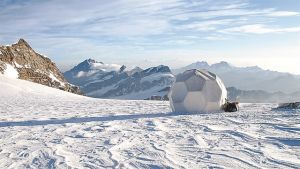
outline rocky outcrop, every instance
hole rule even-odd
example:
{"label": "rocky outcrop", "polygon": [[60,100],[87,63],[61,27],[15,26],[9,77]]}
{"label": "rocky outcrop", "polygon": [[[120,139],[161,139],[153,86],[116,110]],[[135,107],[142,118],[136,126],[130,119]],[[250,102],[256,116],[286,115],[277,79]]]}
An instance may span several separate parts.
{"label": "rocky outcrop", "polygon": [[3,74],[5,69],[6,69],[5,63],[1,61],[0,62],[0,73],[2,73]]}
{"label": "rocky outcrop", "polygon": [[19,79],[27,80],[30,81],[52,87],[60,89],[66,91],[78,94],[82,94],[78,87],[70,84],[66,81],[63,75],[56,66],[49,58],[34,51],[30,46],[24,39],[20,39],[17,43],[7,46],[0,46],[0,72],[4,74],[5,68],[5,64],[10,64],[16,69],[19,74]]}

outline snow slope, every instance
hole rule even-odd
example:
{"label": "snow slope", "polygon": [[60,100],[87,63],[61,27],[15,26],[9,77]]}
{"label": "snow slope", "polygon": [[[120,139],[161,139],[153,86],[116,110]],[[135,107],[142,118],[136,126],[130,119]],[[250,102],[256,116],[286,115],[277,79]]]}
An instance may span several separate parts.
{"label": "snow slope", "polygon": [[104,100],[85,97],[76,95],[30,82],[0,76],[0,168],[300,168],[300,111],[272,111],[273,104],[242,104],[240,112],[230,113],[195,114],[171,113],[168,102],[154,101]]}
{"label": "snow slope", "polygon": [[19,75],[19,74],[15,68],[11,65],[6,63],[4,63],[6,68],[3,73],[4,76],[11,78],[17,79]]}

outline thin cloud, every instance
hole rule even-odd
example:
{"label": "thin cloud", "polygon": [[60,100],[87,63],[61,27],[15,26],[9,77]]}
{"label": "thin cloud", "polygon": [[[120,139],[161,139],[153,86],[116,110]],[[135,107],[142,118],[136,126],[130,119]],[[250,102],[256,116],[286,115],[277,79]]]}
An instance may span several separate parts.
{"label": "thin cloud", "polygon": [[245,25],[237,27],[228,28],[223,30],[222,32],[227,33],[241,33],[254,34],[258,34],[275,33],[287,33],[296,32],[300,32],[300,27],[296,27],[280,28],[269,27],[265,25],[261,24],[255,24],[251,25]]}
{"label": "thin cloud", "polygon": [[299,12],[289,11],[275,11],[277,12],[272,12],[266,15],[269,16],[276,17],[280,17],[295,16],[299,16],[300,14]]}
{"label": "thin cloud", "polygon": [[122,37],[138,36],[145,37],[155,35],[167,36],[171,33],[185,36],[195,31],[217,33],[227,25],[232,25],[239,26],[237,22],[243,18],[247,18],[247,22],[253,22],[253,24],[257,21],[257,17],[264,18],[264,20],[271,20],[267,17],[284,16],[293,16],[298,15],[298,12],[288,11],[277,11],[273,8],[256,9],[249,2],[233,0],[229,1],[213,1],[209,0],[198,2],[193,2],[182,0],[167,0],[163,1],[159,0],[146,1],[134,0],[117,0],[113,1],[103,0],[91,0],[87,3],[83,1],[73,0],[72,5],[68,2],[58,0],[46,1],[29,1],[21,3],[8,3],[11,1],[6,1],[2,4],[0,14],[1,28],[0,35],[11,36],[19,35],[20,36],[31,36],[34,34],[43,34],[47,36],[72,36],[76,37],[79,35],[90,38],[99,37]]}

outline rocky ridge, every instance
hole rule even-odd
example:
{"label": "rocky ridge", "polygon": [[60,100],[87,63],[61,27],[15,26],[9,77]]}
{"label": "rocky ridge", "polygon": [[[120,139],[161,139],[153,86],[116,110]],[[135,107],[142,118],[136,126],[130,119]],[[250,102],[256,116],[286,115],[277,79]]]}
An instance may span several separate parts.
{"label": "rocky ridge", "polygon": [[66,80],[63,75],[56,66],[55,63],[45,56],[38,53],[33,50],[30,46],[24,39],[20,39],[17,43],[10,45],[4,46],[0,46],[0,73],[4,74],[8,67],[12,67],[16,70],[18,74],[18,78],[21,79],[26,80],[45,85],[51,87],[57,88],[62,90],[78,94],[82,94],[79,87],[69,84]]}

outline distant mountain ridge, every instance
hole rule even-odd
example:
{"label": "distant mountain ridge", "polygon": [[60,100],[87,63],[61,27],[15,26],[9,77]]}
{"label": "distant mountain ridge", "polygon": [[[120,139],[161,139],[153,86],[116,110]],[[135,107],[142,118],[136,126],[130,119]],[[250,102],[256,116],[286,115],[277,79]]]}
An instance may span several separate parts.
{"label": "distant mountain ridge", "polygon": [[48,58],[34,51],[30,46],[24,39],[21,39],[15,44],[3,46],[0,46],[0,74],[4,74],[5,76],[9,76],[13,78],[17,78],[30,81],[59,89],[74,93],[81,94],[81,92],[77,86],[72,85],[67,82],[63,75],[52,61]]}
{"label": "distant mountain ridge", "polygon": [[[105,64],[102,62],[98,62],[92,59],[87,59],[68,71],[64,73],[67,80],[72,83],[80,86],[87,96],[102,98],[133,99],[137,100],[144,99],[166,100],[171,86],[175,80],[175,76],[170,71],[169,67],[161,65],[156,67],[149,68],[144,70],[138,67],[128,70],[125,65]],[[223,81],[225,82],[234,84],[240,80],[244,80],[241,82],[249,83],[249,80],[257,79],[267,83],[269,80],[273,81],[277,79],[281,80],[282,79],[293,75],[286,73],[264,70],[256,66],[243,68],[235,67],[226,62],[221,62],[216,64],[210,65],[206,62],[196,62],[180,70],[181,72],[185,69],[207,69],[213,72],[218,72],[217,75],[223,77]],[[270,102],[297,101],[300,97],[300,92],[275,92],[257,89],[241,89],[227,85],[228,94],[228,98],[233,101],[248,102]]]}
{"label": "distant mountain ridge", "polygon": [[265,70],[257,66],[243,67],[236,67],[224,61],[214,64],[210,65],[206,62],[202,61],[203,62],[196,62],[187,66],[177,69],[172,70],[173,74],[177,74],[186,70],[191,69],[206,69],[218,75],[228,87],[232,86],[242,90],[263,90],[269,92],[280,92],[291,93],[300,91],[300,77],[296,75],[293,75],[289,73],[284,73],[275,71]]}
{"label": "distant mountain ridge", "polygon": [[124,66],[113,64],[105,64],[101,62],[98,62],[92,59],[87,59],[76,66],[70,70],[64,73],[65,78],[71,83],[75,84],[80,86],[81,90],[88,96],[100,98],[107,98],[130,99],[149,99],[154,96],[157,96],[161,98],[166,98],[167,92],[169,91],[165,89],[168,88],[173,84],[174,78],[169,68],[169,67],[161,65],[156,67],[152,67],[144,70],[138,67],[131,70],[127,70],[126,66]]}
{"label": "distant mountain ridge", "polygon": [[229,87],[227,88],[228,94],[228,99],[232,101],[236,101],[246,103],[274,103],[291,102],[295,102],[300,100],[300,92],[289,93],[277,92],[272,92],[274,93],[264,91],[262,90],[240,90],[233,87]]}

